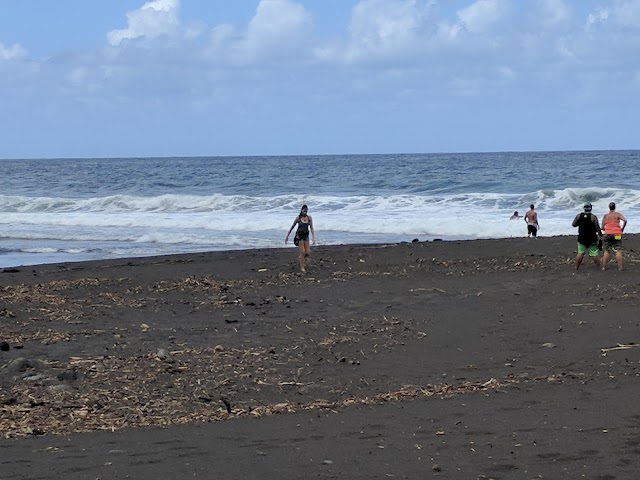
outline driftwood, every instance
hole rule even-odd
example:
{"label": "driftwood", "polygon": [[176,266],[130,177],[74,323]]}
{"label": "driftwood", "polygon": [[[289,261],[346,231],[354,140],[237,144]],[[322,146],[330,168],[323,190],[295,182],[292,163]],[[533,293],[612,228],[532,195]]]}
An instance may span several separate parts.
{"label": "driftwood", "polygon": [[606,353],[611,351],[622,350],[626,350],[634,348],[640,347],[640,344],[631,343],[629,344],[622,344],[618,343],[615,347],[602,348],[600,349],[602,353]]}

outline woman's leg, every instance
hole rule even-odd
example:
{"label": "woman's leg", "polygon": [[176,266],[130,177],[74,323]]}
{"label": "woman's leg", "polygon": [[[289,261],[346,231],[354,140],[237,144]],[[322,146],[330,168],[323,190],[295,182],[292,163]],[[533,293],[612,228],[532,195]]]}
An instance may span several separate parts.
{"label": "woman's leg", "polygon": [[298,245],[299,251],[299,263],[301,271],[301,272],[305,272],[305,259],[306,249],[305,245],[306,243],[308,247],[308,242],[303,241],[301,240]]}

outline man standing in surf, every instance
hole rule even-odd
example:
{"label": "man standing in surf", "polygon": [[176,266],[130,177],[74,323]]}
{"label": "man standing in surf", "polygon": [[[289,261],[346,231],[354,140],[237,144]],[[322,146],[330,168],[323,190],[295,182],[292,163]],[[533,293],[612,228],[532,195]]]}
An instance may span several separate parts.
{"label": "man standing in surf", "polygon": [[537,213],[534,209],[534,204],[530,204],[530,210],[525,213],[524,220],[527,225],[527,232],[529,237],[537,238],[537,233],[539,229],[539,225],[538,220]]}

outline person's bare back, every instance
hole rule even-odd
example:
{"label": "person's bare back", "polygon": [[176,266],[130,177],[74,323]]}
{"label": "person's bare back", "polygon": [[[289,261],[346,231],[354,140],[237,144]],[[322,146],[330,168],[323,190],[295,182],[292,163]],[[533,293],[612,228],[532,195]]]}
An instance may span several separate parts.
{"label": "person's bare back", "polygon": [[530,210],[525,213],[524,219],[527,225],[527,231],[529,237],[534,236],[532,237],[537,237],[537,232],[539,228],[537,213],[534,208],[533,204],[530,205]]}
{"label": "person's bare back", "polygon": [[526,213],[524,218],[527,223],[536,225],[538,224],[537,217],[537,212],[531,210]]}

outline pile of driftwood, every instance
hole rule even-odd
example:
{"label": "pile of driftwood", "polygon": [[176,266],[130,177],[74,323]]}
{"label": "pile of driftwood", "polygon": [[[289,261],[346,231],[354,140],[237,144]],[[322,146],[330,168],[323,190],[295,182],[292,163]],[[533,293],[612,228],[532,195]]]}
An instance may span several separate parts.
{"label": "pile of driftwood", "polygon": [[315,386],[305,380],[297,355],[291,352],[276,352],[270,348],[239,350],[218,346],[211,349],[191,349],[169,352],[161,349],[154,354],[135,358],[102,357],[96,358],[71,358],[66,365],[18,359],[4,366],[0,375],[20,376],[21,381],[4,390],[0,399],[0,435],[6,437],[122,429],[129,427],[146,427],[226,420],[242,416],[259,416],[319,409],[337,410],[354,405],[375,404],[417,398],[502,389],[519,381],[515,379],[466,382],[454,385],[405,386],[396,391],[379,393],[367,396],[338,395],[331,399],[320,399],[298,402],[286,400],[298,390],[302,391]]}

